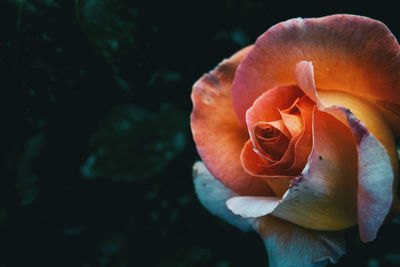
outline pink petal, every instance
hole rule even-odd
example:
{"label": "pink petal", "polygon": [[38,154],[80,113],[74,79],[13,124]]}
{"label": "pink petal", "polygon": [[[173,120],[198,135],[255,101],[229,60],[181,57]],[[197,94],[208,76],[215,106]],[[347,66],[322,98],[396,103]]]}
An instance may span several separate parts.
{"label": "pink petal", "polygon": [[380,227],[383,223],[392,205],[393,199],[393,186],[394,176],[389,156],[385,148],[367,129],[364,124],[353,115],[350,111],[343,108],[336,108],[343,112],[346,117],[351,130],[357,142],[358,162],[358,191],[357,195],[358,211],[358,219],[360,235],[362,241],[367,242],[374,240]]}
{"label": "pink petal", "polygon": [[339,258],[345,254],[345,237],[343,232],[339,231],[318,231],[307,229],[270,215],[269,215],[256,220],[256,228],[263,240],[268,253],[269,267],[292,266],[300,266],[304,267],[313,266],[323,266],[327,265],[329,261],[335,264]]}
{"label": "pink petal", "polygon": [[240,122],[245,125],[245,112],[261,94],[279,85],[291,85],[296,84],[293,72],[297,63],[303,61],[311,61],[315,68],[315,84],[318,89],[343,91],[382,105],[382,109],[386,111],[385,116],[391,120],[391,124],[400,134],[400,94],[399,90],[400,78],[400,48],[395,38],[385,25],[381,22],[364,17],[351,15],[335,15],[320,18],[304,19],[299,18],[280,23],[272,27],[259,37],[254,47],[246,57],[238,69],[232,88],[233,107]]}
{"label": "pink petal", "polygon": [[251,46],[240,51],[228,59],[224,61],[214,70],[208,74],[203,75],[203,77],[195,83],[192,93],[193,109],[191,116],[191,128],[198,152],[207,167],[214,176],[238,194],[251,195],[271,195],[272,193],[267,183],[248,174],[241,165],[240,158],[240,154],[244,144],[249,138],[247,130],[239,124],[234,113],[231,102],[231,84],[238,66],[243,58],[251,48]]}

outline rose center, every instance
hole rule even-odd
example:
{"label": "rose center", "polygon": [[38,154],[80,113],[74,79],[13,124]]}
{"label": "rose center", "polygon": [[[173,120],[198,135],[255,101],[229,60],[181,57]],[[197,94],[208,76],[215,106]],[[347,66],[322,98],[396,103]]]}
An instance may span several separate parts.
{"label": "rose center", "polygon": [[256,129],[256,135],[258,138],[265,139],[267,140],[278,136],[279,134],[280,133],[273,128],[273,127],[268,125],[267,127],[263,128],[260,127]]}
{"label": "rose center", "polygon": [[254,149],[256,153],[257,153],[264,158],[271,161],[279,161],[283,156],[290,142],[289,138],[278,129],[270,124],[265,122],[259,122],[253,127],[254,132],[255,140],[253,140]]}

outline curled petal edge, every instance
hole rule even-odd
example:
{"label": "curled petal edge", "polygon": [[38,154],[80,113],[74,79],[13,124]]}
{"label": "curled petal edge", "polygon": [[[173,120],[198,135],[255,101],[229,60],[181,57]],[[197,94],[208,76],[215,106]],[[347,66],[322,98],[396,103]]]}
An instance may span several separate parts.
{"label": "curled petal edge", "polygon": [[358,156],[358,187],[357,192],[358,214],[358,220],[360,236],[363,242],[368,242],[375,239],[379,229],[384,222],[392,206],[394,193],[393,191],[394,175],[390,159],[384,146],[369,132],[364,124],[353,115],[350,110],[340,107],[334,107],[328,109],[330,113],[336,114],[336,116],[345,118],[356,140]]}

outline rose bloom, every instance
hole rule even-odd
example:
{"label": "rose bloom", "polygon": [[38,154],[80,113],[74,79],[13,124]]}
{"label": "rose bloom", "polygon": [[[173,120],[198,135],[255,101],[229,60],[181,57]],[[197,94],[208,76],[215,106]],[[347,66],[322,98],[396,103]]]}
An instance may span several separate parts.
{"label": "rose bloom", "polygon": [[335,263],[345,252],[344,229],[358,224],[361,241],[366,242],[374,240],[380,227],[400,211],[397,196],[398,157],[395,141],[400,132],[400,48],[394,36],[383,23],[369,18],[352,15],[333,15],[327,17],[307,19],[292,19],[273,26],[258,38],[255,44],[239,51],[196,82],[192,91],[193,110],[191,117],[191,128],[196,146],[202,160],[194,165],[194,185],[201,203],[211,212],[243,230],[255,229],[263,239],[267,249],[271,266],[309,266],[319,264]]}

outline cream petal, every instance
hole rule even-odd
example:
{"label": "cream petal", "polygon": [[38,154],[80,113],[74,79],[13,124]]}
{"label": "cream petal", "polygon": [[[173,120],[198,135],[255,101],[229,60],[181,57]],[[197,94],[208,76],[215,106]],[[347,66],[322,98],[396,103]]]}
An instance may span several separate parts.
{"label": "cream petal", "polygon": [[341,256],[345,254],[345,236],[343,231],[319,231],[307,229],[281,219],[268,215],[256,220],[255,224],[255,228],[259,233],[263,240],[268,253],[269,267],[294,266],[310,267],[321,266],[326,266],[329,262],[336,263]]}
{"label": "cream petal", "polygon": [[225,203],[226,203],[227,199],[238,195],[225,186],[219,181],[209,172],[203,163],[199,161],[194,164],[193,169],[193,181],[196,193],[201,204],[212,214],[224,220],[243,231],[248,231],[252,230],[251,225],[252,220],[245,219],[239,216],[234,215],[227,207]]}
{"label": "cream petal", "polygon": [[277,197],[262,197],[242,196],[233,197],[228,199],[226,203],[227,206],[234,214],[239,215],[244,218],[255,218],[260,217],[266,215],[270,213],[274,210],[281,200],[281,198]]}

